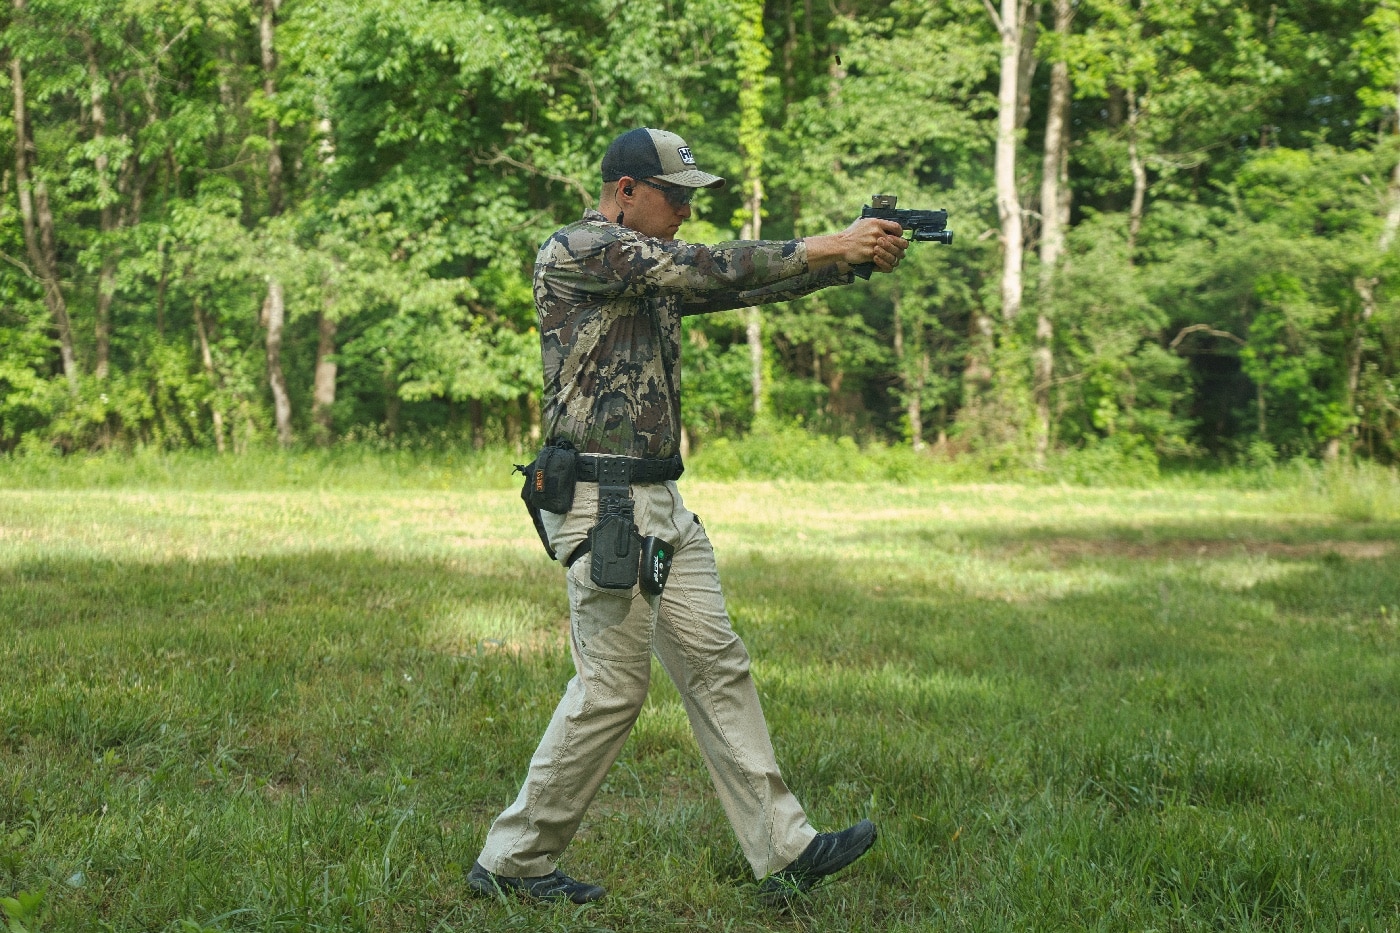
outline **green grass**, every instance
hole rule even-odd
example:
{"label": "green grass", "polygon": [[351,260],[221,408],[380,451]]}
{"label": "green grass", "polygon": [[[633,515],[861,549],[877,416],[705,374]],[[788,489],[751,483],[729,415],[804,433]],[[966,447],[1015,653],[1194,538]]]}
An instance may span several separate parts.
{"label": "green grass", "polygon": [[0,899],[0,915],[32,930],[903,931],[907,930],[1400,930],[1400,632],[1400,526],[1392,475],[1369,474],[1370,487],[1318,473],[1253,483],[1172,479],[1136,489],[992,484],[830,484],[681,481],[716,542],[734,624],[749,646],[784,773],[822,830],[871,816],[882,834],[872,854],[788,914],[761,908],[670,685],[658,668],[648,706],[563,866],[611,889],[607,900],[583,910],[469,900],[463,880],[491,818],[508,802],[568,676],[565,599],[557,567],[544,558],[508,478],[479,461],[267,455],[232,467],[209,458],[0,464]]}

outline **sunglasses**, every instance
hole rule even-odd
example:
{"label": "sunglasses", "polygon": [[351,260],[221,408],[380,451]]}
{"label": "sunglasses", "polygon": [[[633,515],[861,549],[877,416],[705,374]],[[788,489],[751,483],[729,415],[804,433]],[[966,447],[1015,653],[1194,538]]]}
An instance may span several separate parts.
{"label": "sunglasses", "polygon": [[672,207],[679,208],[690,204],[697,190],[690,187],[661,185],[645,179],[638,179],[641,183],[660,191]]}

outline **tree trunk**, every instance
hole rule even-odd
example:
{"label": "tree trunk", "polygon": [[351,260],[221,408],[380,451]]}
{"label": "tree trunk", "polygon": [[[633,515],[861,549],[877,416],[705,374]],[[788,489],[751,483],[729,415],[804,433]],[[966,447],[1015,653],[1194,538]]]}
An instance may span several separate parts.
{"label": "tree trunk", "polygon": [[[1023,301],[1023,270],[1024,240],[1023,219],[1016,183],[1016,159],[1020,110],[1020,78],[1023,67],[1023,36],[1030,0],[1001,0],[1000,14],[991,0],[982,0],[1001,38],[1001,49],[997,131],[994,173],[1003,257],[1000,291],[1003,320],[1010,322],[1019,316]],[[972,414],[993,386],[992,360],[995,342],[993,319],[979,306],[974,308],[969,322],[968,351],[963,377],[964,411]]]}
{"label": "tree trunk", "polygon": [[[1375,290],[1380,284],[1380,278],[1359,275],[1354,281],[1354,286],[1361,300],[1361,311],[1348,344],[1347,351],[1344,405],[1347,412],[1354,411],[1360,376],[1366,328],[1374,316],[1377,306]],[[1400,161],[1393,168],[1386,195],[1386,216],[1377,245],[1378,255],[1382,257],[1390,251],[1400,230]],[[1326,460],[1336,460],[1340,454],[1341,437],[1329,438],[1324,454]],[[1396,92],[1396,106],[1400,109],[1400,85]],[[1397,133],[1400,133],[1400,124],[1396,124]]]}
{"label": "tree trunk", "polygon": [[169,283],[168,252],[168,243],[166,237],[162,234],[157,245],[157,254],[159,270],[156,293],[156,334],[163,338],[165,330],[165,314]]}
{"label": "tree trunk", "polygon": [[[752,411],[756,417],[763,412],[765,395],[764,382],[761,313],[757,306],[746,310],[746,335],[750,358],[751,376]],[[741,239],[756,240],[761,239],[761,211],[763,194],[760,178],[754,177],[751,181],[746,207],[750,215],[741,232]]]}
{"label": "tree trunk", "polygon": [[[277,435],[280,446],[289,447],[294,441],[291,420],[291,405],[280,357],[285,316],[283,286],[275,271],[268,278],[268,290],[264,306],[268,329],[266,344],[269,385],[273,396]],[[260,27],[261,56],[264,75],[264,92],[269,102],[276,99],[275,73],[277,65],[275,46],[276,15],[281,0],[263,0]],[[275,219],[282,211],[283,167],[279,149],[279,124],[275,115],[268,118],[266,128],[268,146],[267,177],[269,205],[268,216]]]}
{"label": "tree trunk", "polygon": [[986,0],[1001,36],[1001,57],[998,102],[998,126],[995,153],[995,182],[1003,248],[1003,269],[1001,291],[1003,320],[1012,321],[1020,315],[1023,299],[1022,273],[1024,245],[1023,218],[1017,190],[1016,166],[1022,44],[1022,37],[1026,24],[1028,0],[1001,0],[1001,12],[999,16]]}
{"label": "tree trunk", "polygon": [[468,399],[468,408],[472,440],[473,450],[482,450],[485,446],[485,412],[482,400],[477,398]]}
{"label": "tree trunk", "polygon": [[1128,262],[1132,264],[1143,219],[1147,186],[1147,174],[1139,149],[1139,129],[1141,112],[1136,94],[1131,88],[1127,93],[1128,107],[1128,125],[1129,129],[1128,144],[1130,167],[1133,179],[1133,192],[1129,218],[1128,245]]}
{"label": "tree trunk", "polygon": [[963,406],[970,412],[990,390],[992,383],[991,363],[994,339],[994,325],[992,317],[977,305],[971,315],[968,328],[968,350],[963,375]]}
{"label": "tree trunk", "polygon": [[394,437],[398,434],[400,425],[401,397],[398,393],[398,387],[396,367],[393,361],[386,359],[381,373],[382,383],[385,394],[385,406],[384,429],[387,436]]}
{"label": "tree trunk", "polygon": [[[1358,390],[1366,327],[1374,316],[1377,306],[1375,290],[1381,281],[1376,277],[1358,276],[1354,281],[1354,287],[1361,301],[1361,312],[1356,322],[1347,345],[1346,376],[1344,390],[1344,410],[1350,413],[1354,410],[1356,394]],[[1329,439],[1324,451],[1324,459],[1334,461],[1340,456],[1342,439],[1339,435]]]}
{"label": "tree trunk", "polygon": [[232,431],[233,445],[233,452],[237,457],[246,454],[253,440],[257,436],[258,428],[253,416],[253,409],[248,399],[242,398],[239,404],[239,413],[242,429]]}
{"label": "tree trunk", "polygon": [[291,428],[291,405],[281,361],[281,353],[285,321],[285,307],[282,284],[274,277],[270,277],[264,309],[267,330],[266,339],[266,355],[269,383],[273,395],[275,419],[279,443],[284,448],[290,446],[294,440]]}
{"label": "tree trunk", "polygon": [[[52,318],[58,334],[63,371],[71,389],[76,393],[79,383],[79,372],[71,322],[59,281],[55,226],[46,185],[41,178],[32,177],[30,171],[30,154],[36,151],[29,129],[22,64],[18,55],[12,52],[10,70],[14,105],[16,182],[26,248],[33,267],[33,275],[41,282],[46,306]],[[14,10],[22,13],[26,7],[26,0],[14,0]]]}
{"label": "tree trunk", "polygon": [[324,446],[329,445],[333,438],[333,427],[332,410],[336,395],[337,364],[334,359],[337,322],[323,311],[318,322],[318,343],[314,373],[312,418],[317,430],[317,442]]}
{"label": "tree trunk", "polygon": [[1257,430],[1259,437],[1263,440],[1267,440],[1267,411],[1266,398],[1262,382],[1256,385],[1256,400]]}
{"label": "tree trunk", "polygon": [[[893,348],[899,371],[912,447],[916,452],[924,449],[922,434],[921,399],[924,380],[911,364],[905,343],[901,296],[897,288],[892,294],[893,312]],[[926,354],[923,361],[927,364]]]}
{"label": "tree trunk", "polygon": [[527,393],[525,397],[528,419],[528,435],[531,447],[538,447],[542,439],[542,416],[540,400],[538,395],[534,393]]}
{"label": "tree trunk", "polygon": [[[1035,348],[1033,354],[1033,392],[1036,411],[1034,461],[1039,468],[1044,466],[1048,456],[1051,428],[1051,388],[1053,381],[1053,328],[1054,279],[1066,246],[1070,191],[1067,177],[1071,91],[1068,63],[1062,58],[1052,63],[1043,158],[1041,197],[1042,226],[1041,231],[1039,297]],[[1073,12],[1070,0],[1055,0],[1055,33],[1067,37],[1072,27]]]}
{"label": "tree trunk", "polygon": [[925,448],[922,406],[922,395],[930,372],[931,360],[927,350],[923,350],[920,355],[913,388],[906,405],[906,412],[909,419],[913,449],[917,452],[922,452]]}
{"label": "tree trunk", "polygon": [[[103,236],[101,265],[99,274],[94,331],[95,345],[94,374],[98,380],[105,380],[109,376],[110,361],[111,307],[115,292],[116,258],[111,236],[117,226],[113,205],[107,197],[103,196],[99,214],[100,230]],[[107,128],[104,85],[92,40],[86,36],[85,41],[89,73],[91,112],[95,140],[100,143],[106,138]],[[101,191],[106,187],[106,177],[111,162],[100,146],[94,163]]]}
{"label": "tree trunk", "polygon": [[268,276],[268,289],[263,307],[263,315],[267,329],[265,345],[269,386],[273,397],[275,421],[279,444],[284,447],[290,446],[294,440],[291,418],[291,403],[281,359],[281,352],[286,315],[283,288],[279,279],[275,276]]}
{"label": "tree trunk", "polygon": [[[262,10],[259,27],[264,94],[269,102],[274,101],[277,95],[276,78],[277,59],[275,47],[276,15],[282,0],[262,0]],[[280,129],[278,118],[273,114],[268,117],[265,132],[269,144],[268,161],[268,214],[273,217],[281,215],[283,207],[283,170],[278,141]]]}
{"label": "tree trunk", "polygon": [[1021,31],[1019,62],[1017,78],[1017,108],[1016,125],[1019,131],[1026,126],[1031,115],[1032,99],[1032,84],[1037,64],[1035,49],[1038,38],[1042,6],[1040,0],[1035,1],[1029,12],[1024,15],[1024,25]]}
{"label": "tree trunk", "polygon": [[[210,380],[211,387],[218,391],[219,381],[212,357],[207,324],[202,308],[202,304],[197,297],[193,303],[193,308],[203,367]],[[223,414],[217,399],[210,403],[217,452],[223,454],[226,450]]]}
{"label": "tree trunk", "polygon": [[506,443],[517,453],[522,452],[522,413],[525,408],[525,399],[523,395],[504,401],[504,433]]}
{"label": "tree trunk", "polygon": [[[98,292],[96,305],[95,338],[95,358],[94,374],[98,380],[105,380],[110,373],[111,309],[115,293],[116,271],[116,258],[110,246],[105,248],[99,277]],[[102,219],[105,228],[106,218]]]}
{"label": "tree trunk", "polygon": [[[764,0],[744,0],[738,5],[735,27],[740,88],[738,149],[744,177],[746,218],[740,239],[756,240],[761,238],[761,213],[764,195],[761,179],[766,145],[763,86],[771,55],[764,41]],[[756,307],[747,310],[746,335],[750,353],[753,415],[760,416],[765,406],[763,352],[760,310]]]}
{"label": "tree trunk", "polygon": [[[338,323],[329,313],[336,285],[335,278],[341,269],[341,263],[333,263],[324,281],[324,295],[321,314],[318,323],[318,341],[313,382],[312,420],[318,445],[329,446],[334,438],[334,426],[332,412],[336,397],[336,382],[338,367],[334,358]],[[335,160],[333,123],[324,110],[317,124],[321,138],[317,148],[319,160],[324,170],[329,170]]]}

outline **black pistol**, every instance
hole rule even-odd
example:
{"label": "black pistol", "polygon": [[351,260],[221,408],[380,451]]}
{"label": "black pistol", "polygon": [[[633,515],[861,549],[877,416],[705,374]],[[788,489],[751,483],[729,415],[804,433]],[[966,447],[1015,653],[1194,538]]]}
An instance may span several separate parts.
{"label": "black pistol", "polygon": [[[903,210],[897,208],[897,195],[872,195],[871,204],[863,206],[861,218],[874,217],[898,222],[905,230],[911,231],[913,241],[929,241],[949,244],[953,243],[953,232],[946,229],[947,211],[942,209],[932,210]],[[869,279],[875,268],[873,262],[853,265],[853,271],[863,279]]]}

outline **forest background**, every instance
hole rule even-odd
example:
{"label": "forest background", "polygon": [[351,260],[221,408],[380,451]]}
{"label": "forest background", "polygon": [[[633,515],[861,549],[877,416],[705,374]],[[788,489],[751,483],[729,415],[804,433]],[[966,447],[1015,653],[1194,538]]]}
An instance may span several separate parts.
{"label": "forest background", "polygon": [[637,124],[676,130],[729,186],[700,194],[683,236],[694,241],[802,236],[843,228],[873,193],[898,193],[901,207],[948,208],[954,245],[917,244],[897,273],[784,305],[689,320],[685,333],[684,416],[688,451],[774,424],[970,458],[992,467],[1029,467],[1075,451],[1130,465],[1400,457],[1400,323],[1394,243],[1400,223],[1400,4],[1386,0],[548,0],[13,0],[0,15],[4,110],[0,139],[0,453],[145,448],[215,450],[420,438],[526,447],[540,437],[540,377],[530,276],[538,243],[597,199],[597,161],[610,138]]}

